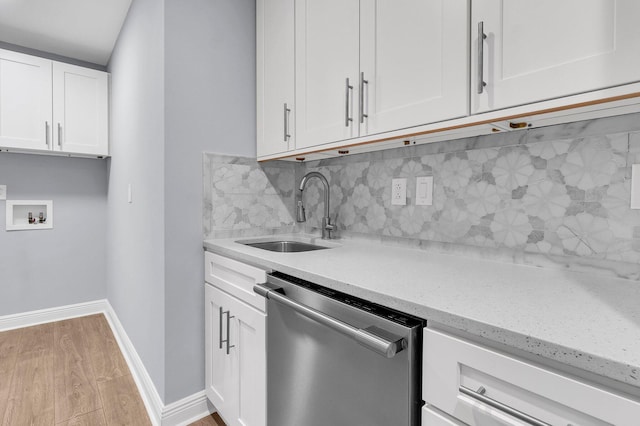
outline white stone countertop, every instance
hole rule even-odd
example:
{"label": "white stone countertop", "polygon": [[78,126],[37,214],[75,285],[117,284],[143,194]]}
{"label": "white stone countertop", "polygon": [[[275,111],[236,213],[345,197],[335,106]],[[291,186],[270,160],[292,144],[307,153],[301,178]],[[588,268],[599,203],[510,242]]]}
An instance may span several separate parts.
{"label": "white stone countertop", "polygon": [[[204,246],[206,250],[259,266],[282,272],[469,333],[640,388],[640,282],[599,276],[594,274],[528,266],[409,248],[390,246],[370,241],[334,240],[339,246],[331,249],[296,253],[276,253],[236,243],[250,238],[205,239]],[[297,239],[302,235],[285,237],[280,235],[268,238]]]}

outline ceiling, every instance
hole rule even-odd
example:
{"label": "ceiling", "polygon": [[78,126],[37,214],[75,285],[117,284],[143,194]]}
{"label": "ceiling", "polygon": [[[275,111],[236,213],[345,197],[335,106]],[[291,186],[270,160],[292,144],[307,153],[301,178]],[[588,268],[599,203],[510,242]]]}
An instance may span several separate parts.
{"label": "ceiling", "polygon": [[107,64],[132,0],[0,0],[0,41],[46,52],[64,56],[101,65]]}

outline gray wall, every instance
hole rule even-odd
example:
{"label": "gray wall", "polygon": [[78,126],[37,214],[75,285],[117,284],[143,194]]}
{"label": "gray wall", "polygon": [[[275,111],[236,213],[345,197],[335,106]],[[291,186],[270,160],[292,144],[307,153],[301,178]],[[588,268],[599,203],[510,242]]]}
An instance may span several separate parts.
{"label": "gray wall", "polygon": [[[111,152],[108,199],[108,230],[107,247],[108,257],[107,296],[148,371],[161,397],[164,395],[164,347],[164,190],[164,49],[164,2],[155,0],[134,0],[107,69],[112,73],[111,127]],[[131,182],[133,191],[133,204],[127,203],[127,187]]]}
{"label": "gray wall", "polygon": [[[108,208],[108,297],[149,372],[165,405],[204,389],[204,335],[202,217],[202,152],[211,151],[234,155],[255,156],[255,0],[200,0],[155,2],[151,0],[134,0],[108,67],[112,75],[112,159],[110,165]],[[126,203],[128,183],[133,184],[133,204]]]}
{"label": "gray wall", "polygon": [[255,157],[255,0],[165,0],[165,238],[165,333],[166,353],[165,402],[170,403],[204,389],[204,289],[202,235],[202,155],[203,151]]}
{"label": "gray wall", "polygon": [[0,316],[102,299],[106,297],[106,283],[105,276],[106,264],[105,239],[107,176],[107,163],[103,160],[19,154],[0,153],[0,183],[8,186],[8,199],[19,200],[53,200],[54,216],[54,226],[53,230],[23,231],[6,231],[5,201],[0,201]]}

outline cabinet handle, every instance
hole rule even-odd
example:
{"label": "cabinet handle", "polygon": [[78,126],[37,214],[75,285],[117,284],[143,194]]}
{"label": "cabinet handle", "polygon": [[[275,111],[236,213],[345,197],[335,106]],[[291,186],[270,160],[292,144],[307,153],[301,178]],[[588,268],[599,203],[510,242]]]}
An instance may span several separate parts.
{"label": "cabinet handle", "polygon": [[477,64],[477,93],[482,95],[484,88],[486,85],[483,78],[483,71],[484,49],[484,41],[487,37],[484,32],[483,25],[483,21],[478,22],[478,29]]}
{"label": "cabinet handle", "polygon": [[292,109],[288,108],[287,103],[284,103],[284,142],[288,142],[291,136],[289,132],[289,126],[290,114],[291,110]]}
{"label": "cabinet handle", "polygon": [[49,136],[49,125],[48,121],[45,121],[45,141],[48,148],[49,145],[49,141],[50,143]]}
{"label": "cabinet handle", "polygon": [[368,91],[368,80],[365,80],[364,76],[364,72],[361,72],[360,81],[360,102],[359,106],[360,116],[360,124],[364,123],[364,118],[368,118],[368,114],[365,114],[364,109],[364,89],[365,83],[367,86],[367,93]]}
{"label": "cabinet handle", "polygon": [[520,411],[484,395],[486,391],[484,387],[481,386],[477,391],[473,391],[473,390],[461,385],[459,388],[459,392],[485,404],[503,412],[515,418],[533,426],[551,426],[550,424],[540,420]]}
{"label": "cabinet handle", "polygon": [[350,91],[352,91],[354,86],[350,85],[350,81],[349,78],[346,78],[345,102],[345,127],[349,127],[351,121],[352,123],[353,119],[350,115]]}
{"label": "cabinet handle", "polygon": [[[398,353],[406,349],[406,342],[404,338],[397,336],[387,335],[385,338],[375,333],[375,327],[360,328],[357,326],[347,323],[295,301],[279,293],[271,288],[266,287],[262,285],[255,285],[253,288],[254,292],[268,299],[285,306],[329,328],[354,340],[360,344],[378,354],[387,358],[392,358]],[[279,279],[269,276],[268,282],[275,285]]]}
{"label": "cabinet handle", "polygon": [[225,341],[226,343],[226,354],[230,354],[230,348],[232,348],[236,346],[234,345],[230,345],[230,319],[234,318],[234,316],[230,316],[230,311],[226,311],[227,319],[226,327],[226,331],[227,337]]}
{"label": "cabinet handle", "polygon": [[58,145],[61,149],[62,147],[62,127],[60,123],[57,124],[58,140]]}
{"label": "cabinet handle", "polygon": [[223,308],[221,307],[219,307],[219,349],[222,349],[223,343],[222,335],[223,333]]}
{"label": "cabinet handle", "polygon": [[[219,309],[219,349],[223,349],[222,348],[223,343],[226,343],[226,354],[230,354],[230,348],[236,347],[234,345],[230,345],[230,319],[235,317],[230,315],[230,311],[224,311],[222,306]],[[223,325],[223,315],[227,315],[226,330],[227,339],[222,339]]]}

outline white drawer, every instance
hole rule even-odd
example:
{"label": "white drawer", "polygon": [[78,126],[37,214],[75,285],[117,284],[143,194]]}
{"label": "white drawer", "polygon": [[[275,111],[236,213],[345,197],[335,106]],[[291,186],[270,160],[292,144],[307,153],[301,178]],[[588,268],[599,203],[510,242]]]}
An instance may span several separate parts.
{"label": "white drawer", "polygon": [[[632,399],[543,368],[488,348],[430,329],[424,329],[423,367],[423,398],[425,402],[470,425],[530,425],[503,410],[464,393],[461,386],[476,392],[481,386],[485,389],[484,396],[551,425],[579,425],[583,426],[612,424],[617,426],[640,425],[640,402]],[[422,426],[446,424],[428,418]]]}
{"label": "white drawer", "polygon": [[266,283],[266,275],[267,271],[235,260],[206,251],[205,254],[205,281],[216,286],[230,294],[264,312],[266,303],[265,298],[256,294],[253,290],[254,285]]}
{"label": "white drawer", "polygon": [[466,426],[465,424],[453,418],[429,405],[425,405],[422,409],[422,413],[421,418],[422,419],[421,426]]}

